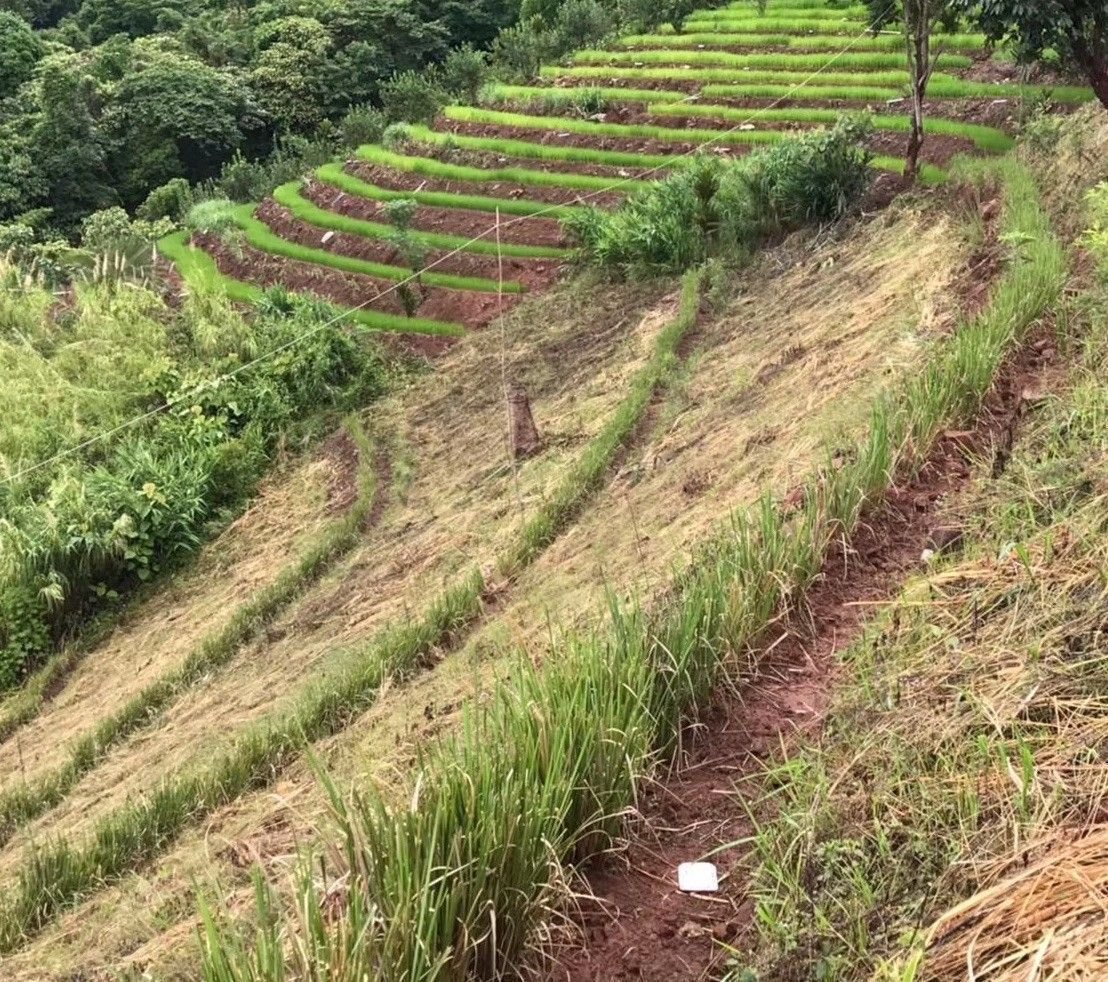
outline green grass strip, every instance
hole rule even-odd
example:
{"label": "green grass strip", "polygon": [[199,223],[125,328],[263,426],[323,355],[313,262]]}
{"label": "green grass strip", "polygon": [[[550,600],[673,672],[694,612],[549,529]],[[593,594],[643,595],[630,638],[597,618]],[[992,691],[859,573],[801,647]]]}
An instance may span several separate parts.
{"label": "green grass strip", "polygon": [[498,84],[487,85],[481,92],[481,103],[508,101],[540,102],[553,105],[572,104],[586,92],[605,100],[617,100],[643,102],[659,102],[678,101],[687,97],[686,93],[654,89],[638,89],[607,87],[589,87],[585,89],[574,87],[563,88]]}
{"label": "green grass strip", "polygon": [[64,764],[35,782],[12,787],[0,794],[0,846],[5,845],[20,826],[60,804],[80,780],[104,760],[112,749],[137,732],[154,724],[171,704],[184,693],[229,665],[241,650],[362,540],[362,527],[369,516],[378,492],[375,476],[375,449],[356,415],[347,419],[345,428],[358,450],[357,498],[351,509],[316,535],[300,557],[285,568],[273,583],[239,606],[225,626],[206,635],[177,668],[153,682],[121,708],[75,741]]}
{"label": "green grass strip", "polygon": [[[573,56],[574,64],[629,64],[633,65],[666,64],[698,66],[731,66],[737,68],[795,69],[818,69],[827,65],[826,54],[794,54],[786,53],[740,54],[730,52],[698,50],[680,51],[637,51],[581,50]],[[906,55],[890,53],[862,53],[839,56],[835,64],[842,68],[879,69],[903,68],[906,64]],[[972,59],[963,55],[943,54],[941,64],[947,68],[967,68],[972,66]]]}
{"label": "green grass strip", "polygon": [[869,18],[793,16],[782,16],[773,18],[734,14],[723,11],[705,11],[691,16],[685,21],[683,31],[678,35],[670,25],[662,25],[655,33],[673,36],[682,36],[687,33],[756,33],[771,32],[791,34],[800,33],[859,35],[868,28]]}
{"label": "green grass strip", "polygon": [[[623,48],[667,49],[673,51],[700,47],[717,48],[755,48],[786,47],[791,49],[815,51],[839,51],[849,44],[851,51],[872,52],[900,52],[905,43],[900,35],[863,36],[850,39],[833,35],[758,34],[712,32],[708,33],[690,33],[678,35],[650,34],[629,35],[617,40],[616,45]],[[978,51],[983,49],[986,38],[980,34],[955,34],[944,36],[941,43],[948,49],[963,51]]]}
{"label": "green grass strip", "polygon": [[[824,98],[817,91],[824,87],[878,87],[896,89],[895,95],[905,95],[910,80],[907,71],[882,71],[851,73],[829,71],[812,80],[810,73],[782,71],[748,71],[728,69],[571,66],[547,66],[540,71],[543,78],[611,81],[615,79],[685,81],[708,83],[734,83],[736,88],[752,85],[781,85],[771,93],[773,97],[786,96],[790,87],[799,87],[792,98]],[[935,73],[929,86],[929,96],[936,98],[1049,98],[1059,103],[1076,104],[1087,102],[1096,98],[1091,88],[1075,86],[1022,85],[1015,83],[995,83],[966,81],[945,73]]]}
{"label": "green grass strip", "polygon": [[[445,110],[447,117],[458,120],[526,128],[553,129],[566,132],[628,138],[645,138],[671,142],[690,143],[714,143],[727,145],[774,144],[788,138],[790,133],[777,131],[737,131],[666,128],[649,124],[611,124],[555,117],[529,116],[452,105]],[[876,168],[899,172],[903,170],[904,160],[883,156],[875,156],[872,162]],[[927,167],[921,171],[925,183],[941,183],[944,174],[939,168]]]}
{"label": "green grass strip", "polygon": [[[248,244],[259,251],[307,263],[324,266],[346,272],[394,281],[409,280],[414,274],[415,270],[355,258],[290,242],[280,237],[263,222],[254,216],[256,205],[247,205],[236,209],[235,221],[245,233]],[[462,276],[430,271],[420,274],[420,279],[428,286],[465,291],[493,293],[498,291],[498,281],[486,278]],[[514,281],[506,281],[503,285],[504,292],[513,294],[525,292],[523,285]]]}
{"label": "green grass strip", "polygon": [[[607,66],[545,66],[540,73],[543,78],[602,80],[615,79],[714,83],[757,84],[766,83],[802,86],[809,84],[820,85],[905,86],[911,81],[906,70],[886,70],[867,72],[826,72],[813,79],[810,72],[779,70],[750,70],[719,68],[643,67],[623,65]],[[943,77],[937,72],[934,79]]]}
{"label": "green grass strip", "polygon": [[901,98],[905,90],[892,87],[862,86],[807,86],[798,91],[788,86],[771,84],[738,85],[709,85],[702,88],[699,93],[702,98],[734,98],[738,99],[759,98],[776,99],[791,98],[799,101],[834,100],[868,102],[885,102]]}
{"label": "green grass strip", "polygon": [[351,175],[345,171],[342,164],[332,162],[317,169],[314,175],[321,181],[355,196],[381,201],[410,200],[429,206],[460,209],[521,216],[540,215],[551,218],[566,218],[578,211],[579,207],[560,205],[551,205],[523,199],[507,199],[429,191],[395,191],[378,187]]}
{"label": "green grass strip", "polygon": [[[741,122],[756,117],[753,121],[759,124],[763,121],[832,124],[842,115],[840,110],[802,107],[788,108],[773,108],[753,110],[702,104],[663,105],[649,107],[652,115],[672,115],[711,118],[729,122]],[[1015,141],[1001,130],[991,127],[928,116],[925,122],[926,132],[970,140],[978,149],[993,153],[1004,153],[1015,147]],[[876,129],[904,133],[910,132],[911,118],[905,115],[874,114],[869,117]]]}
{"label": "green grass strip", "polygon": [[357,157],[373,163],[434,178],[477,182],[488,181],[501,181],[586,191],[606,190],[612,182],[608,178],[572,173],[561,173],[522,168],[502,167],[487,169],[456,165],[422,157],[404,156],[377,146],[362,146],[357,151]]}
{"label": "green grass strip", "polygon": [[[298,219],[314,226],[368,238],[387,238],[395,233],[393,226],[359,219],[326,210],[300,195],[300,182],[292,182],[275,189],[272,196],[275,201],[287,209]],[[482,240],[473,241],[462,237],[441,233],[419,232],[414,230],[409,233],[412,238],[429,248],[452,251],[456,249],[486,255],[498,255],[497,242]],[[503,255],[521,258],[552,259],[566,258],[572,251],[564,248],[521,245],[504,242],[500,250]]]}
{"label": "green grass strip", "polygon": [[[184,828],[248,792],[268,786],[286,766],[314,742],[340,732],[373,703],[384,684],[402,680],[419,671],[429,654],[458,635],[480,615],[485,582],[477,568],[443,593],[418,621],[384,631],[369,643],[348,653],[339,666],[308,686],[290,709],[254,725],[208,768],[164,781],[154,792],[100,819],[84,844],[76,846],[63,839],[40,848],[32,848],[0,907],[0,953],[15,950],[66,908],[163,852]],[[700,273],[687,277],[678,317],[660,333],[650,360],[634,379],[629,394],[549,500],[526,525],[518,545],[501,556],[498,566],[514,575],[530,564],[570,521],[598,487],[656,390],[675,370],[677,345],[697,317]]]}
{"label": "green grass strip", "polygon": [[508,138],[473,136],[435,131],[424,126],[407,126],[408,137],[418,142],[439,146],[454,146],[464,150],[496,153],[507,157],[592,164],[600,166],[646,168],[675,166],[681,163],[679,158],[662,155],[639,154],[631,152],[601,150],[571,146],[546,145]]}
{"label": "green grass strip", "polygon": [[[469,714],[455,736],[430,753],[414,780],[418,792],[394,807],[371,788],[350,813],[331,787],[344,839],[350,902],[332,925],[320,918],[263,916],[224,932],[206,912],[206,977],[213,980],[301,978],[318,965],[344,965],[352,975],[387,982],[437,977],[441,965],[462,965],[472,979],[500,978],[502,966],[519,964],[565,896],[563,864],[580,865],[606,851],[621,833],[641,782],[676,752],[683,727],[708,705],[720,682],[749,659],[749,650],[770,624],[798,600],[818,575],[829,545],[852,534],[867,507],[882,498],[897,476],[922,466],[941,431],[974,418],[1004,359],[1025,337],[1032,324],[1060,301],[1066,262],[1027,172],[1008,168],[1004,228],[1010,239],[1035,243],[1012,260],[988,309],[935,347],[919,375],[875,402],[868,433],[854,458],[841,467],[825,465],[805,483],[805,502],[797,515],[767,496],[755,507],[739,513],[698,551],[696,560],[673,580],[656,609],[613,601],[610,627],[571,639],[539,668],[521,655],[519,670]],[[308,874],[298,882],[295,910],[319,911],[329,885]],[[280,910],[270,894],[258,887],[270,913]],[[275,956],[264,972],[253,971],[269,955]]]}
{"label": "green grass strip", "polygon": [[[185,231],[173,234],[159,241],[158,248],[162,255],[174,263],[183,279],[194,289],[213,291],[221,294],[233,301],[253,305],[263,297],[265,291],[261,287],[226,276],[218,268],[213,258],[201,249],[188,243],[189,233]],[[420,318],[410,318],[363,309],[343,311],[342,307],[336,307],[347,319],[367,329],[448,336],[463,336],[466,332],[462,325]]]}

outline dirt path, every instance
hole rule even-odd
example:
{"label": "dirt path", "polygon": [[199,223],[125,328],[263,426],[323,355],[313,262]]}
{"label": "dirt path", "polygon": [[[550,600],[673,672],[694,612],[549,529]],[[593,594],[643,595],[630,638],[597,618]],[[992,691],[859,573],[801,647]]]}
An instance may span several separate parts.
{"label": "dirt path", "polygon": [[[642,824],[624,852],[587,876],[594,899],[580,901],[580,935],[556,953],[547,977],[552,982],[691,982],[718,974],[728,955],[720,942],[732,944],[753,928],[754,911],[742,843],[753,831],[744,802],[751,807],[766,791],[756,783],[766,763],[821,727],[837,677],[840,654],[856,640],[875,606],[894,597],[908,578],[922,567],[923,549],[957,548],[962,533],[949,503],[971,480],[970,460],[992,458],[994,471],[1002,469],[1030,396],[1043,390],[1056,355],[1045,329],[1009,359],[971,430],[945,433],[916,479],[895,487],[863,522],[848,547],[833,548],[802,612],[765,636],[757,677],[740,692],[722,696],[697,732],[689,735],[690,750],[680,771],[644,789],[640,804]],[[676,888],[676,866],[711,855],[723,878],[721,892],[710,896],[682,895]],[[744,793],[738,788],[744,780],[752,783]]]}

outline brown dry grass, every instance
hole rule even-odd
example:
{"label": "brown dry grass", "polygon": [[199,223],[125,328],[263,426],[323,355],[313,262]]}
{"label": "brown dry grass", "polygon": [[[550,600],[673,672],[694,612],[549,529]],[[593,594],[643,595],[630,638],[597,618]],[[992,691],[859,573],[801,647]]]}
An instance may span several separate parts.
{"label": "brown dry grass", "polygon": [[69,741],[87,730],[96,720],[117,710],[150,683],[178,666],[202,637],[224,625],[241,603],[275,580],[285,566],[295,558],[303,544],[328,521],[327,487],[334,465],[324,456],[298,465],[267,480],[252,506],[199,554],[196,564],[130,613],[104,642],[89,652],[41,714],[0,745],[0,781],[2,785],[33,778],[65,760]]}
{"label": "brown dry grass", "polygon": [[[905,367],[947,319],[945,291],[968,248],[947,218],[907,210],[850,231],[839,244],[790,244],[742,280],[748,290],[700,335],[681,381],[651,414],[650,427],[592,508],[525,574],[462,650],[447,656],[434,672],[386,694],[344,734],[318,749],[341,782],[395,779],[420,743],[454,721],[460,705],[510,671],[520,646],[537,659],[545,654],[552,622],[564,626],[596,618],[604,586],[647,590],[711,527],[767,486],[784,492],[828,448],[857,431],[875,389]],[[190,880],[209,881],[215,870],[228,888],[245,890],[247,860],[259,859],[274,872],[290,862],[297,842],[310,838],[326,809],[310,769],[294,767],[270,792],[246,798],[212,817],[203,831],[184,837],[151,876],[134,876],[70,914],[9,965],[15,973],[48,963],[60,974],[79,957],[101,965],[187,966],[195,907]],[[437,422],[436,406],[421,398],[417,423],[406,423],[407,443],[421,460],[406,506],[390,515],[390,533],[413,519],[411,504],[434,509],[449,526],[436,541],[417,535],[429,550],[476,535],[481,523],[466,510],[475,504],[511,515],[517,492],[509,474],[500,475],[497,502],[473,500],[473,451],[443,459],[448,434]],[[529,377],[539,426],[560,445],[577,447],[609,385],[602,367],[595,378],[574,368],[573,345],[562,344],[549,351],[543,371],[564,382],[568,399],[560,416],[542,384]],[[382,573],[363,556],[326,587],[333,602],[342,597],[346,617],[381,599],[364,597],[364,576]],[[318,595],[288,619],[289,637],[266,647],[265,656],[311,658],[311,626],[295,620],[308,608],[335,622]],[[432,381],[442,387],[442,405],[473,399],[449,362]],[[412,565],[394,573],[401,587],[399,603],[430,584]],[[487,353],[463,348],[453,357],[483,363],[485,372],[500,370]],[[467,430],[478,447],[497,434],[477,425]],[[668,303],[642,329],[647,335],[664,321]],[[167,728],[202,739],[198,724]],[[524,501],[539,493],[523,479]]]}
{"label": "brown dry grass", "polygon": [[[391,506],[357,551],[240,653],[223,673],[192,689],[170,707],[158,725],[129,740],[91,771],[60,805],[18,833],[0,854],[0,876],[13,872],[31,843],[55,835],[78,836],[127,798],[140,795],[171,774],[206,762],[243,728],[295,698],[303,685],[387,624],[423,607],[461,569],[477,563],[487,569],[609,416],[652,349],[654,335],[671,318],[673,298],[658,299],[660,289],[622,288],[591,296],[586,309],[579,294],[565,287],[530,306],[528,317],[508,317],[503,335],[495,327],[455,348],[442,364],[389,404],[374,406],[371,423],[376,433],[395,443],[393,458],[401,462]],[[549,450],[515,469],[508,462],[502,372],[526,385]],[[83,731],[95,721],[86,703],[65,718],[52,713],[50,733],[56,738]],[[44,751],[27,773],[32,775],[61,758],[61,750]],[[535,322],[548,325],[541,335],[533,330]]]}

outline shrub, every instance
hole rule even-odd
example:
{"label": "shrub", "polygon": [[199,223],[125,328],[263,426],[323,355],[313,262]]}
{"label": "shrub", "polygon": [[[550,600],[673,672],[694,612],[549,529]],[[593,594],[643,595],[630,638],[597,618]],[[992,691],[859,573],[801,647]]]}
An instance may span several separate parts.
{"label": "shrub", "polygon": [[[145,290],[115,291],[85,285],[77,289],[66,333],[73,343],[57,346],[49,292],[22,297],[19,308],[2,312],[20,326],[21,342],[0,340],[5,364],[12,368],[0,437],[0,464],[17,473],[25,460],[45,459],[50,452],[75,448],[86,434],[158,406],[167,407],[118,436],[5,485],[0,536],[0,688],[16,683],[79,618],[165,570],[199,545],[210,522],[224,520],[251,491],[276,448],[301,442],[315,431],[327,413],[364,405],[385,391],[389,373],[377,343],[363,334],[320,328],[334,319],[335,309],[319,301],[267,293],[250,325],[213,298],[191,298],[176,314]],[[55,392],[38,392],[42,361],[58,384]],[[247,358],[269,352],[280,353],[257,362],[249,371],[226,377]],[[16,414],[27,392],[34,394],[32,411]],[[208,202],[208,211],[227,202]]]}
{"label": "shrub", "polygon": [[567,220],[567,227],[581,245],[583,255],[589,262],[635,277],[682,271],[714,254],[743,255],[769,234],[839,217],[862,195],[870,180],[869,155],[861,145],[867,133],[865,122],[842,120],[832,129],[785,141],[734,162],[706,154],[698,157],[686,168],[630,198],[612,214],[593,209]]}
{"label": "shrub", "polygon": [[188,213],[186,224],[196,231],[215,234],[221,234],[238,226],[235,217],[236,206],[234,202],[223,198],[219,198],[200,202],[193,206]]}
{"label": "shrub", "polygon": [[366,144],[379,143],[388,125],[388,118],[382,110],[369,106],[356,106],[348,111],[339,124],[340,139],[344,148],[353,149]]}
{"label": "shrub", "polygon": [[177,225],[182,223],[192,203],[193,197],[192,190],[186,178],[174,178],[165,184],[151,191],[144,203],[135,211],[139,218],[149,221],[156,221],[160,219],[168,219]]}
{"label": "shrub", "polygon": [[391,78],[381,84],[380,96],[386,118],[394,122],[431,123],[448,100],[437,72],[432,69],[422,71],[410,70],[394,74]]}
{"label": "shrub", "polygon": [[556,38],[546,26],[541,18],[536,16],[525,19],[513,26],[501,31],[492,47],[492,59],[500,74],[510,81],[530,81],[538,76],[544,60],[554,55],[556,48]]}
{"label": "shrub", "polygon": [[448,94],[463,102],[474,103],[477,99],[478,92],[487,79],[489,58],[487,53],[476,49],[469,44],[451,50],[441,68],[442,86]]}
{"label": "shrub", "polygon": [[176,224],[166,216],[153,221],[141,219],[132,220],[122,207],[114,207],[93,213],[82,222],[81,229],[82,246],[91,253],[99,255],[119,255],[133,262],[149,250],[152,244],[174,230]]}

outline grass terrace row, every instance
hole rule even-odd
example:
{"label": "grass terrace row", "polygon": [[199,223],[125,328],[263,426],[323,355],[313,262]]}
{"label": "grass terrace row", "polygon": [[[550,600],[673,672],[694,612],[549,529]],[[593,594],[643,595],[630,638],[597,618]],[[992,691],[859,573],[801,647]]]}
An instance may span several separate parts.
{"label": "grass terrace row", "polygon": [[[688,66],[713,65],[737,68],[819,71],[828,67],[828,53],[792,54],[788,53],[739,54],[725,51],[689,50],[614,51],[610,50],[586,49],[573,54],[573,63],[580,65],[611,65],[625,64],[634,66],[650,64]],[[906,54],[867,52],[846,52],[835,58],[834,65],[843,68],[872,69],[904,69],[906,65]],[[971,67],[974,61],[966,55],[943,55],[942,64],[945,69]]]}
{"label": "grass terrace row", "polygon": [[[669,34],[646,34],[628,35],[615,42],[617,47],[631,49],[658,49],[679,50],[691,48],[789,48],[806,51],[838,51],[849,45],[852,51],[869,52],[900,52],[904,44],[902,37],[895,34],[874,37],[868,34],[858,36],[859,30],[844,31],[840,34],[799,34],[783,33],[773,34],[733,32],[727,24],[705,25],[703,33],[696,31],[679,35]],[[985,36],[978,34],[952,34],[943,36],[938,42],[948,48],[961,51],[978,51],[985,45]]]}
{"label": "grass terrace row", "polygon": [[[714,87],[714,83],[724,83],[734,89],[750,86],[773,87],[772,96],[787,96],[792,91],[797,98],[833,98],[820,91],[827,88],[863,87],[875,94],[871,97],[892,99],[905,96],[911,79],[906,70],[885,69],[868,72],[824,72],[813,79],[810,72],[781,70],[746,70],[680,67],[654,68],[619,65],[608,67],[586,66],[545,66],[540,73],[544,78],[576,82],[586,79],[589,83],[622,80],[692,82]],[[1060,103],[1076,104],[1093,100],[1095,95],[1090,88],[1079,86],[1054,86],[965,80],[948,73],[936,72],[928,87],[929,97],[943,99],[1044,97]],[[723,95],[704,89],[703,95]],[[750,93],[733,92],[736,96]]]}
{"label": "grass terrace row", "polygon": [[[190,232],[182,231],[162,239],[158,245],[160,253],[174,264],[186,284],[206,291],[217,290],[236,302],[255,305],[264,295],[264,288],[225,275],[218,268],[214,260],[206,251],[188,243]],[[460,336],[465,334],[465,328],[459,324],[415,317],[406,317],[360,308],[340,311],[340,317],[365,328],[386,331],[427,334],[441,336]]]}
{"label": "grass terrace row", "polygon": [[[568,133],[601,135],[619,138],[648,139],[666,142],[739,146],[774,144],[788,138],[790,134],[782,131],[750,130],[677,129],[647,124],[623,124],[594,122],[587,120],[558,117],[535,116],[469,107],[451,106],[445,110],[446,119],[525,129],[551,130]],[[886,156],[874,156],[873,167],[896,172],[903,171],[903,159]],[[926,183],[941,183],[945,173],[939,168],[926,164],[920,173]],[[663,157],[654,157],[670,166],[674,163]]]}

